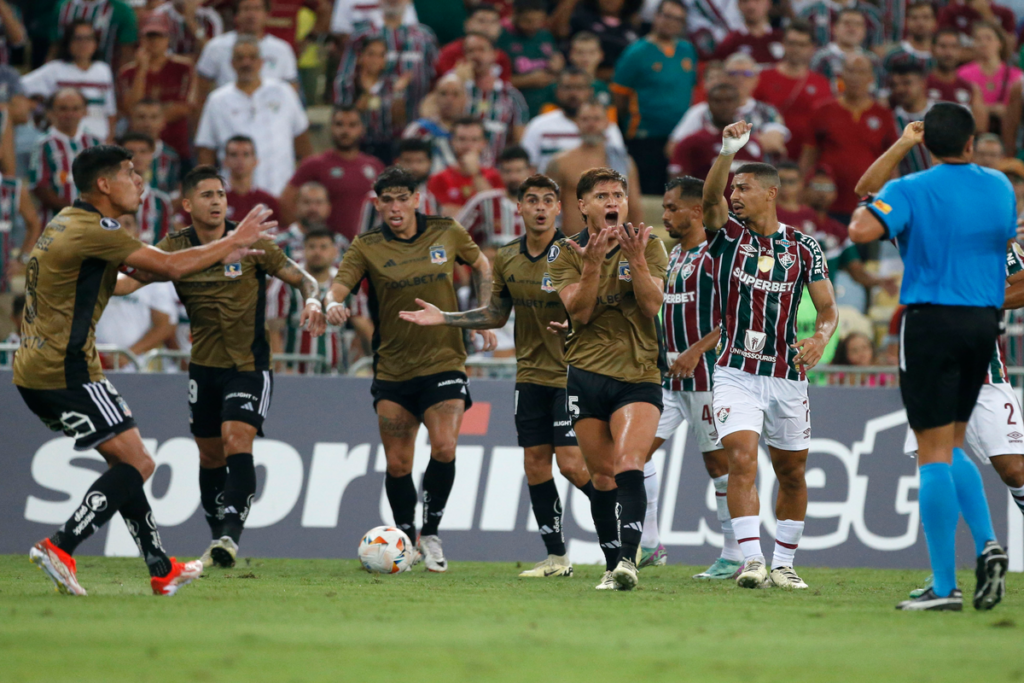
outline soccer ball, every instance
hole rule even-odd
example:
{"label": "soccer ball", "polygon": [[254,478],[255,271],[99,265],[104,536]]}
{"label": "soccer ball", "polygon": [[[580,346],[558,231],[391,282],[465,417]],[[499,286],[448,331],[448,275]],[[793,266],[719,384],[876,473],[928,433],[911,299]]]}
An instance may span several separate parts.
{"label": "soccer ball", "polygon": [[412,559],[411,552],[412,548],[408,536],[401,530],[395,527],[381,526],[372,529],[363,536],[358,551],[358,556],[362,565],[368,572],[376,574],[393,574],[405,571],[410,568]]}

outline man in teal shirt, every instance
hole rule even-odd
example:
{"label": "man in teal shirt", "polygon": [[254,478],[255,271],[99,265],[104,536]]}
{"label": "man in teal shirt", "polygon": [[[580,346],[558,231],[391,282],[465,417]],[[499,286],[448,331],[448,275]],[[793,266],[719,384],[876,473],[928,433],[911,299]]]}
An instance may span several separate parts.
{"label": "man in teal shirt", "polygon": [[495,45],[508,54],[512,64],[511,84],[520,91],[527,101],[531,118],[539,114],[546,98],[547,87],[555,82],[556,76],[565,65],[565,59],[558,50],[553,35],[544,27],[548,20],[546,0],[515,0],[514,5],[511,30],[504,30]]}
{"label": "man in teal shirt", "polygon": [[660,195],[666,182],[667,161],[663,149],[672,130],[690,106],[693,88],[695,84],[698,57],[694,46],[682,37],[686,28],[686,10],[681,0],[663,0],[655,15],[651,32],[625,50],[617,63],[612,88],[629,152],[637,164],[643,193]]}

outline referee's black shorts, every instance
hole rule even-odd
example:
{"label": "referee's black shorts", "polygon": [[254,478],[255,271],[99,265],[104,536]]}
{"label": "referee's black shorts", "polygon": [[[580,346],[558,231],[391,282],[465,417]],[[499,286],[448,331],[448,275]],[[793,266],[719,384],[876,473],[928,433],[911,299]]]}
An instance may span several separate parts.
{"label": "referee's black shorts", "polygon": [[967,422],[975,405],[997,342],[1000,315],[996,308],[921,304],[908,306],[901,325],[900,364],[900,387],[910,426],[915,430],[929,429],[957,422]]}

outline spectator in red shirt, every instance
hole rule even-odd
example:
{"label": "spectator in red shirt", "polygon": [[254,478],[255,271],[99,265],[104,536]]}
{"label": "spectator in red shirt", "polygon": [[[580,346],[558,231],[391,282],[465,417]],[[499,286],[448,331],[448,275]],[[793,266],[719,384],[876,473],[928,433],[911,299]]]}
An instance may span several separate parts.
{"label": "spectator in red shirt", "polygon": [[376,178],[385,166],[379,159],[359,151],[364,131],[362,120],[358,111],[353,107],[336,107],[332,113],[330,125],[332,140],[332,149],[304,159],[282,193],[280,200],[285,221],[290,222],[294,220],[296,195],[299,187],[309,181],[315,181],[327,188],[332,208],[327,227],[351,240],[359,233],[359,219],[362,200],[371,189]]}
{"label": "spectator in red shirt", "polygon": [[758,84],[753,94],[754,99],[773,105],[783,117],[791,135],[786,145],[789,159],[798,160],[804,144],[812,132],[811,112],[815,106],[832,99],[831,86],[827,78],[816,72],[811,71],[809,66],[815,51],[812,26],[801,20],[795,20],[786,28],[783,41],[784,58],[773,68],[761,72]]}
{"label": "spectator in red shirt", "polygon": [[891,112],[873,100],[870,91],[874,78],[872,63],[866,55],[854,54],[847,58],[842,73],[845,88],[839,99],[820,104],[813,110],[813,138],[806,141],[800,164],[805,174],[819,163],[827,164],[834,170],[837,198],[831,210],[832,215],[842,222],[847,223],[859,200],[854,188],[861,175],[898,137]]}
{"label": "spectator in red shirt", "polygon": [[[502,32],[501,18],[497,10],[493,5],[485,4],[479,4],[469,10],[464,23],[464,34],[479,33],[486,35],[495,44]],[[452,70],[464,60],[464,37],[445,45],[440,51],[435,66],[435,73],[439,77]],[[499,49],[495,49],[495,60],[498,71],[495,75],[501,79],[507,81],[511,78],[512,72],[511,61],[507,53]]]}
{"label": "spectator in red shirt", "polygon": [[442,215],[454,217],[475,193],[504,187],[498,171],[494,168],[482,165],[481,158],[485,151],[487,144],[482,123],[479,119],[467,117],[456,121],[452,127],[451,136],[451,146],[457,162],[429,178],[427,185],[428,189],[439,201]]}
{"label": "spectator in red shirt", "polygon": [[776,209],[778,221],[791,226],[807,234],[813,234],[816,230],[816,212],[810,207],[803,203],[804,182],[798,165],[795,161],[785,160],[776,165],[780,181],[778,197],[776,201]]}
{"label": "spectator in red shirt", "polygon": [[986,132],[987,114],[980,88],[960,76],[957,72],[960,62],[961,47],[959,32],[955,29],[948,28],[937,31],[933,48],[934,66],[927,78],[926,85],[929,100],[953,102],[972,108],[978,132]]}
{"label": "spectator in red shirt", "polygon": [[266,23],[266,32],[289,43],[294,49],[297,32],[297,16],[301,8],[306,7],[315,12],[319,26],[313,28],[322,34],[329,30],[329,24],[333,3],[326,0],[271,0],[269,13]]}
{"label": "spectator in red shirt", "polygon": [[241,220],[252,208],[261,203],[274,211],[272,219],[280,221],[281,216],[277,198],[265,191],[254,186],[253,176],[258,163],[254,141],[249,136],[237,135],[228,139],[226,144],[223,165],[228,174],[226,199],[228,206],[226,217],[229,220]]}
{"label": "spectator in red shirt", "polygon": [[772,0],[738,0],[737,6],[743,17],[743,27],[729,32],[717,47],[714,54],[715,59],[724,60],[735,52],[742,52],[749,55],[760,65],[773,65],[784,57],[783,31],[772,28],[768,16]]}
{"label": "spectator in red shirt", "polygon": [[[668,167],[668,176],[675,177],[686,175],[701,178],[706,177],[721,150],[722,132],[725,127],[735,121],[740,103],[740,94],[736,87],[727,83],[722,83],[709,90],[707,102],[711,122],[705,122],[700,130],[684,138],[676,147]],[[737,154],[734,161],[734,168],[745,162],[763,162],[763,152],[759,143],[752,138]],[[732,172],[725,187],[731,187]]]}
{"label": "spectator in red shirt", "polygon": [[1016,19],[1012,10],[994,3],[989,0],[953,0],[941,10],[938,21],[941,28],[952,28],[958,31],[961,36],[966,39],[970,39],[973,29],[974,23],[980,20],[1000,25],[1012,41],[1016,33]]}
{"label": "spectator in red shirt", "polygon": [[121,109],[130,112],[135,105],[146,98],[161,101],[165,124],[161,139],[175,150],[180,157],[190,158],[188,119],[193,110],[194,98],[194,68],[188,60],[169,53],[171,22],[167,15],[162,13],[152,13],[141,25],[142,38],[140,48],[135,53],[135,60],[126,65],[121,71],[118,80]]}

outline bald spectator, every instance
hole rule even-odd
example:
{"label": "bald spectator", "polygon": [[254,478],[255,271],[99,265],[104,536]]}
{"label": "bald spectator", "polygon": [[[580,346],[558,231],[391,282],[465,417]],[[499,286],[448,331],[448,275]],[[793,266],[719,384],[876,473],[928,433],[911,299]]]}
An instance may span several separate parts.
{"label": "bald spectator", "polygon": [[306,113],[296,93],[289,84],[275,78],[262,78],[261,41],[249,35],[238,37],[233,46],[231,66],[238,78],[211,93],[204,107],[195,138],[199,164],[215,164],[218,158],[223,159],[227,140],[238,135],[245,135],[256,142],[256,152],[259,163],[255,171],[254,182],[257,187],[277,196],[282,192],[295,170],[296,162],[311,154]]}
{"label": "bald spectator", "polygon": [[772,4],[770,0],[738,0],[737,5],[743,19],[743,27],[730,32],[716,48],[714,58],[722,60],[739,51],[750,56],[761,66],[771,66],[783,58],[783,30],[773,28],[769,20],[769,13]]}
{"label": "bald spectator", "polygon": [[[501,17],[499,11],[493,5],[481,3],[469,8],[463,27],[465,35],[477,33],[487,36],[493,43],[498,40],[502,32]],[[445,45],[440,51],[435,66],[435,70],[438,75],[443,75],[455,68],[465,60],[464,39],[460,38]],[[508,54],[499,49],[495,49],[495,56],[496,76],[501,79],[507,81],[512,77],[512,66]]]}
{"label": "bald spectator", "polygon": [[282,220],[277,197],[255,186],[253,180],[255,170],[259,163],[256,151],[256,145],[252,138],[242,135],[236,135],[228,140],[225,146],[223,166],[227,173],[227,189],[226,198],[228,207],[226,216],[228,220],[241,221],[257,204],[263,204],[274,212],[273,220]]}
{"label": "bald spectator", "polygon": [[315,181],[327,188],[331,209],[327,224],[329,229],[351,241],[358,234],[360,211],[363,199],[371,189],[376,178],[385,167],[380,160],[360,151],[364,128],[358,111],[351,107],[336,107],[331,115],[330,128],[332,147],[322,153],[309,157],[298,168],[288,183],[281,196],[282,211],[286,220],[292,220],[296,213],[296,200],[298,189],[307,182]]}
{"label": "bald spectator", "polygon": [[432,173],[438,173],[456,160],[450,144],[451,128],[457,120],[465,116],[468,99],[468,95],[460,77],[450,73],[439,80],[434,90],[424,103],[424,109],[432,112],[412,122],[403,133],[402,137],[408,139],[420,139],[430,142],[432,149]]}
{"label": "bald spectator", "polygon": [[170,37],[170,51],[176,55],[185,57],[192,61],[198,58],[208,41],[223,34],[223,22],[219,14],[211,7],[201,4],[196,0],[169,0],[155,7],[154,13],[166,16],[171,26]]}
{"label": "bald spectator", "polygon": [[42,224],[46,225],[59,211],[68,206],[79,196],[70,170],[74,160],[83,149],[101,144],[102,140],[82,129],[81,123],[87,112],[85,97],[78,91],[70,88],[62,88],[47,102],[47,118],[50,124],[47,134],[36,143],[33,151],[29,175],[32,192],[39,201],[43,208]]}

